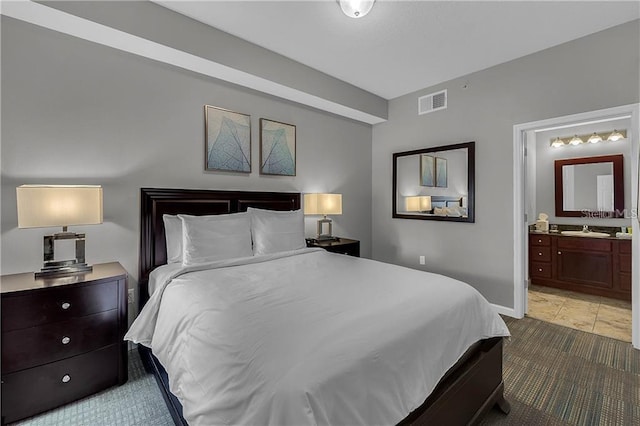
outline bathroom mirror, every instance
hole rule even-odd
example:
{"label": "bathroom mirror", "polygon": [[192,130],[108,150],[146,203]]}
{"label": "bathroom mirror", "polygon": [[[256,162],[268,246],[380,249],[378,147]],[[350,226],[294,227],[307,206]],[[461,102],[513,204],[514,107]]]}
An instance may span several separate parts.
{"label": "bathroom mirror", "polygon": [[556,217],[583,217],[616,218],[624,217],[623,154],[567,159],[555,161],[555,203]]}
{"label": "bathroom mirror", "polygon": [[475,141],[402,152],[393,154],[393,177],[392,218],[466,222],[474,222],[474,203],[475,193],[474,189],[475,165]]}

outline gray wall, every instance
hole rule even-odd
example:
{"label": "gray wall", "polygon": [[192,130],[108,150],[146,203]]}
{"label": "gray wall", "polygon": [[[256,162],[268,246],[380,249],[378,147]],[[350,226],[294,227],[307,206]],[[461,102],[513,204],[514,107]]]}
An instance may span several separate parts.
{"label": "gray wall", "polygon": [[[87,233],[87,259],[92,263],[120,261],[131,275],[130,286],[136,286],[139,239],[139,187],[162,187],[343,193],[343,215],[334,217],[334,234],[361,239],[363,256],[371,254],[371,126],[303,107],[195,74],[8,18],[2,16],[2,137],[1,168],[2,190],[2,274],[36,270],[42,266],[42,236],[57,229],[17,229],[15,186],[31,183],[71,183],[102,184],[104,189],[104,221],[102,225],[71,227],[73,231]],[[204,104],[219,106],[251,115],[253,171],[250,175],[204,171]],[[258,121],[263,117],[297,125],[297,177],[259,176],[259,138]],[[316,217],[306,218],[307,235],[314,235]]]}
{"label": "gray wall", "polygon": [[[389,121],[373,126],[373,258],[441,273],[465,280],[480,290],[489,301],[507,307],[513,307],[513,128],[515,124],[639,102],[639,20],[598,33],[392,100],[389,106]],[[391,219],[392,178],[391,173],[392,153],[408,150],[476,140],[476,220],[475,224],[399,219]],[[417,116],[417,97],[448,88],[448,109],[421,116]],[[418,265],[418,255],[426,255],[426,266]],[[596,58],[603,66],[592,66]]]}
{"label": "gray wall", "polygon": [[146,1],[50,1],[44,3],[48,6],[157,42],[269,80],[339,104],[359,110],[383,119],[387,119],[387,100],[261,47],[145,0]]}
{"label": "gray wall", "polygon": [[[630,219],[632,214],[631,195],[631,151],[629,138],[615,142],[605,142],[594,144],[586,144],[556,148],[550,147],[550,140],[559,137],[563,138],[575,134],[582,135],[596,132],[600,133],[614,129],[620,130],[624,129],[631,130],[631,120],[627,118],[610,122],[577,126],[570,128],[540,132],[535,135],[536,166],[531,175],[527,176],[527,180],[535,180],[536,196],[535,208],[537,212],[534,216],[530,217],[530,223],[534,223],[538,213],[543,212],[549,214],[549,223],[579,225],[614,226],[630,226]],[[615,154],[624,154],[623,168],[624,180],[624,205],[626,210],[626,218],[621,219],[555,217],[555,177],[554,164],[555,160],[571,158],[589,157]]]}

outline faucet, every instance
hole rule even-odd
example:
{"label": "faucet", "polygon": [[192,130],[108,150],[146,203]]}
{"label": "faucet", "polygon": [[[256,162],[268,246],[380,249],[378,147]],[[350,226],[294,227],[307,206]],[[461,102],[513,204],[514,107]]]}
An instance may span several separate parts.
{"label": "faucet", "polygon": [[582,233],[583,232],[590,232],[588,228],[588,225],[583,225]]}

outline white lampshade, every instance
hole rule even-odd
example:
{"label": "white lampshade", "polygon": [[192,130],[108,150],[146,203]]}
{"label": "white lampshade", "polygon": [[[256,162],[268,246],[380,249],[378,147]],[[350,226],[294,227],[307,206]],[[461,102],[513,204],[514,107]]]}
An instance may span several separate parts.
{"label": "white lampshade", "polygon": [[310,193],[312,194],[304,194],[304,215],[342,215],[342,194]]}
{"label": "white lampshade", "polygon": [[102,187],[94,185],[23,185],[16,188],[17,201],[18,223],[19,228],[47,227],[76,225],[99,224],[103,222],[103,202]]}
{"label": "white lampshade", "polygon": [[413,211],[424,212],[432,210],[431,200],[431,196],[411,196],[406,198],[406,211]]}

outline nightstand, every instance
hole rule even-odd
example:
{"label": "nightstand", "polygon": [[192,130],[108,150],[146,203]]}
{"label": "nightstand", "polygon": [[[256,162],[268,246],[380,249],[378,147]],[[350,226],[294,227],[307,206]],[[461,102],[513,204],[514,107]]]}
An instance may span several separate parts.
{"label": "nightstand", "polygon": [[94,265],[91,272],[46,279],[35,279],[33,272],[1,276],[1,324],[2,424],[16,421],[59,406],[127,381],[127,344],[123,340],[127,327],[127,273],[118,262]]}
{"label": "nightstand", "polygon": [[338,238],[338,240],[318,241],[311,239],[306,239],[307,247],[319,247],[331,252],[348,255],[356,257],[360,257],[360,241],[351,239],[343,238]]}

